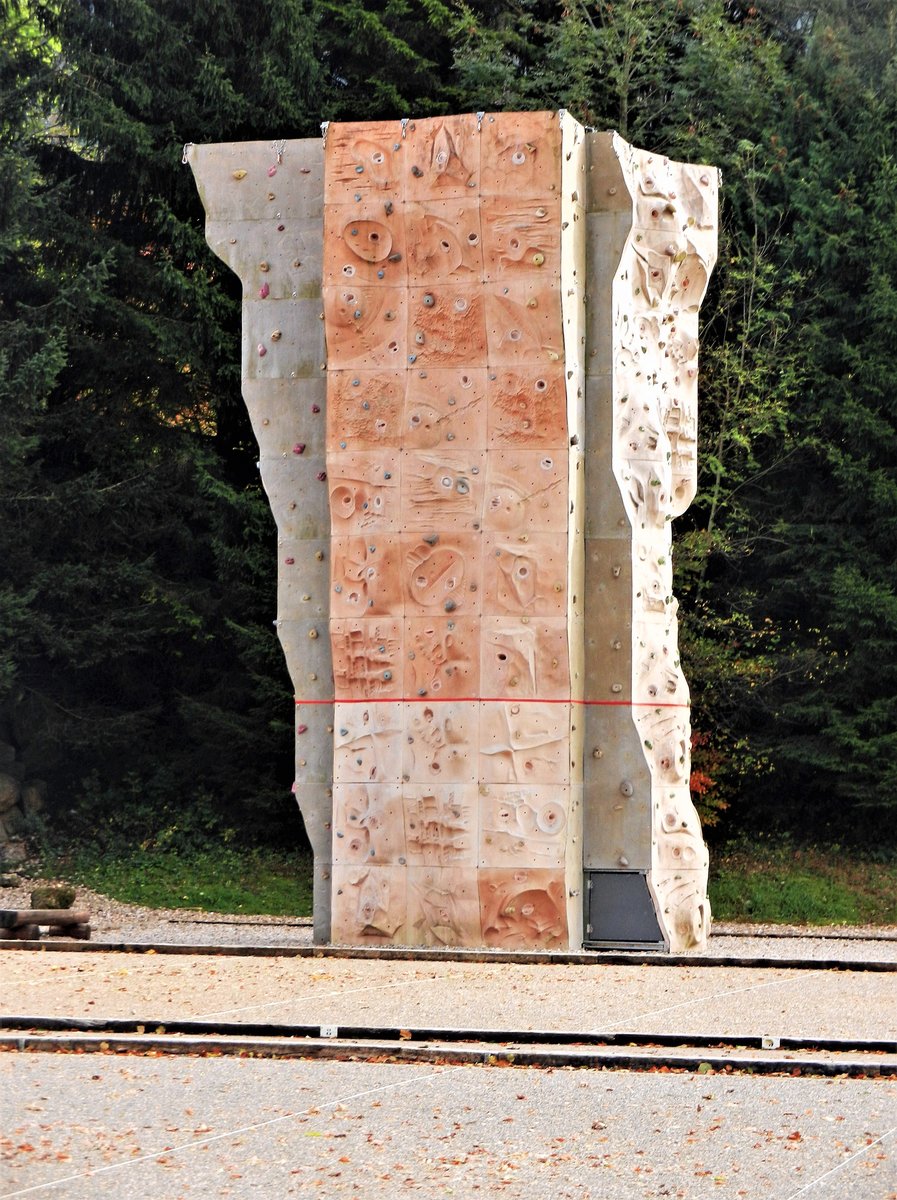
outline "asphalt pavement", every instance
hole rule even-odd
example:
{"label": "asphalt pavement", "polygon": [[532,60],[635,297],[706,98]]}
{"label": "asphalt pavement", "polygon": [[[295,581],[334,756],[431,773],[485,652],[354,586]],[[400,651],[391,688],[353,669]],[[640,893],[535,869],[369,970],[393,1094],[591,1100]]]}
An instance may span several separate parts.
{"label": "asphalt pavement", "polygon": [[[897,1200],[897,1079],[748,1074],[739,1072],[499,1066],[303,1058],[285,1060],[103,1053],[27,1053],[0,1053],[0,1200],[29,1195],[54,1200],[90,1200],[108,1196],[162,1200],[293,1196],[374,1200],[419,1192],[429,1197],[650,1198],[744,1197],[748,1200]],[[191,1016],[224,1020],[503,1029],[759,1034],[894,1039],[897,973],[852,970],[662,965],[481,963],[0,951],[3,1012],[39,1016],[135,1016],[156,1021]]]}
{"label": "asphalt pavement", "polygon": [[652,1197],[743,1197],[747,1200],[887,1200],[897,1194],[897,1085],[895,1081],[473,1067],[373,1063],[7,1054],[4,1058],[3,1197],[42,1196],[68,1200],[120,1197],[175,1198],[308,1196],[378,1200],[414,1193],[435,1197],[566,1197],[623,1200]]}

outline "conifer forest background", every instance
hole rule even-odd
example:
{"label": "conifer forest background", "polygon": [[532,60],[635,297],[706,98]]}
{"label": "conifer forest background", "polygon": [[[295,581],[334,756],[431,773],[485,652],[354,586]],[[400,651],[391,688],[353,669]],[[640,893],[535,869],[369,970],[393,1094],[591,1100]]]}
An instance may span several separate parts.
{"label": "conifer forest background", "polygon": [[674,529],[683,660],[693,695],[693,788],[711,839],[763,830],[867,846],[895,844],[897,825],[897,7],[892,0],[176,0],[0,0],[0,737],[40,779],[71,836],[155,838],[163,827],[188,837],[303,846],[302,826],[292,796],[291,690],[275,635],[275,538],[240,391],[240,284],[204,245],[202,206],[182,154],[183,143],[318,136],[321,121],[433,116],[452,112],[566,108],[581,122],[674,157],[723,169],[720,257],[702,313],[699,496]]}

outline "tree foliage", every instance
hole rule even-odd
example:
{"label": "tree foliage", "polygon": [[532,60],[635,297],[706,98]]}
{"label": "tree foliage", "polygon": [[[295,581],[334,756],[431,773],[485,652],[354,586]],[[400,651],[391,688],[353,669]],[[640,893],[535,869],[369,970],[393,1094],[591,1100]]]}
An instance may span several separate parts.
{"label": "tree foliage", "polygon": [[[4,152],[10,157],[0,335],[4,352],[2,518],[4,672],[2,700],[5,730],[32,774],[50,778],[53,792],[90,826],[123,805],[134,815],[140,794],[148,828],[166,803],[175,823],[205,794],[208,823],[248,828],[261,819],[292,825],[286,764],[276,756],[285,732],[287,684],[269,635],[274,590],[263,548],[272,538],[269,514],[249,469],[251,442],[239,396],[236,292],[204,247],[195,192],[180,165],[180,145],[214,124],[250,137],[274,121],[294,120],[317,69],[301,38],[283,39],[288,12],[230,11],[230,21],[202,6],[65,3],[38,7],[21,23],[3,74],[17,107],[4,105]],[[242,54],[254,41],[260,72],[254,76]]]}
{"label": "tree foliage", "polygon": [[239,394],[239,286],[206,249],[194,183],[179,161],[184,142],[314,136],[322,119],[360,120],[466,110],[565,107],[582,121],[676,157],[719,164],[724,174],[720,258],[703,311],[700,496],[678,526],[677,588],[682,599],[683,655],[694,696],[694,784],[706,816],[725,829],[758,823],[876,838],[897,792],[897,404],[893,379],[897,319],[897,19],[891,0],[344,0],[201,0],[62,0],[0,3],[0,401],[5,423],[0,445],[0,740],[13,741],[32,774],[50,777],[57,803],[95,825],[124,818],[151,836],[191,824],[299,833],[289,796],[289,689],[273,633],[273,529],[254,466],[256,451]]}

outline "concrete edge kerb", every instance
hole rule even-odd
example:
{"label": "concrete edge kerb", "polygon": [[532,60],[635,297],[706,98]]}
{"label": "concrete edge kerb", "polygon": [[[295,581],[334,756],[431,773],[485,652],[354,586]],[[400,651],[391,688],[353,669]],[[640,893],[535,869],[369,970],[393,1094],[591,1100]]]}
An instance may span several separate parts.
{"label": "concrete edge kerb", "polygon": [[774,1056],[755,1051],[739,1055],[700,1050],[675,1053],[630,1049],[515,1045],[501,1046],[474,1044],[466,1046],[396,1041],[359,1042],[339,1039],[304,1039],[241,1037],[184,1037],[161,1035],[106,1035],[99,1033],[74,1035],[0,1035],[0,1048],[25,1052],[79,1052],[180,1054],[280,1058],[381,1059],[384,1055],[392,1059],[448,1065],[577,1067],[594,1069],[655,1070],[660,1067],[682,1071],[772,1073],[858,1077],[891,1077],[897,1075],[897,1062],[856,1056],[835,1058]]}
{"label": "concrete edge kerb", "polygon": [[552,952],[513,952],[458,948],[432,949],[391,947],[295,946],[194,945],[169,943],[109,942],[78,942],[48,939],[39,941],[12,941],[0,943],[0,951],[17,950],[82,953],[97,952],[197,956],[268,957],[439,962],[459,962],[534,965],[631,965],[671,967],[733,967],[884,972],[897,972],[897,961],[870,961],[855,959],[831,959],[719,956],[632,951]]}

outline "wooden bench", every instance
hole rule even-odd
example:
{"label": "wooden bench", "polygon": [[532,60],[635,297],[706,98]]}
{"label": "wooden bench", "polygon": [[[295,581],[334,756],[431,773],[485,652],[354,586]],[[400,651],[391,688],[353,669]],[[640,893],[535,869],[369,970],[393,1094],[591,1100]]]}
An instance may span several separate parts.
{"label": "wooden bench", "polygon": [[25,909],[21,910],[0,910],[0,940],[35,940],[40,938],[40,926],[48,926],[53,934],[84,940],[89,939],[91,934],[90,915],[87,910],[69,909]]}

